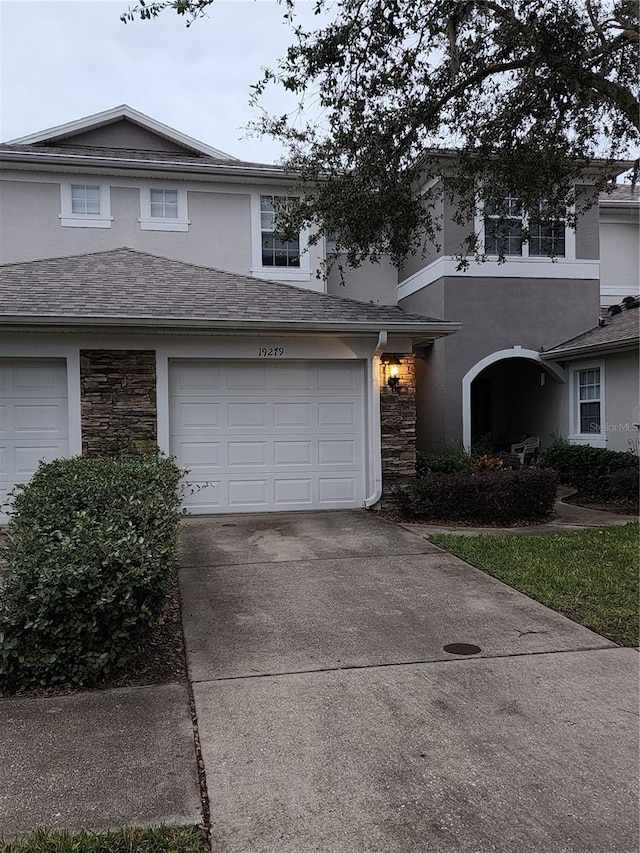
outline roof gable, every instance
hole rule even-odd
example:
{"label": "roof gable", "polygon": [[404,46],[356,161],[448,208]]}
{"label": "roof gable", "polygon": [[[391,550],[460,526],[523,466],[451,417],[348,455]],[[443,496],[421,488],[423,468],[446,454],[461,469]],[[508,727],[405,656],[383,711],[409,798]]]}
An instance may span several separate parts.
{"label": "roof gable", "polygon": [[25,144],[43,146],[50,144],[66,146],[88,145],[120,148],[203,154],[221,160],[237,161],[235,157],[203,143],[153,119],[126,105],[122,105],[112,109],[86,117],[13,140],[8,144]]}

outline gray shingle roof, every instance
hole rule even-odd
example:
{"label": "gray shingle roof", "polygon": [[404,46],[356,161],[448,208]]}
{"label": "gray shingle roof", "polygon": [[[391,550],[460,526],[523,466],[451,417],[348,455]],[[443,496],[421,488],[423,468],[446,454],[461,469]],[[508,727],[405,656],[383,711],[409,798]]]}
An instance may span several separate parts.
{"label": "gray shingle roof", "polygon": [[599,197],[600,202],[611,202],[615,203],[620,202],[625,202],[638,204],[640,200],[640,186],[637,185],[633,188],[631,184],[618,184],[610,188],[608,192],[602,192]]}
{"label": "gray shingle roof", "polygon": [[611,349],[628,346],[638,342],[640,338],[640,309],[632,308],[610,317],[606,316],[603,326],[599,326],[544,352],[543,356],[547,358],[558,358],[575,353],[581,353],[586,350]]}
{"label": "gray shingle roof", "polygon": [[119,319],[152,321],[184,320],[222,323],[226,326],[246,322],[335,326],[348,328],[422,327],[426,333],[433,324],[443,325],[444,321],[408,313],[397,307],[378,306],[302,289],[291,285],[263,280],[156,256],[126,248],[111,251],[0,265],[0,320],[15,322],[20,318],[50,318],[74,320],[104,318],[107,323],[113,323]]}
{"label": "gray shingle roof", "polygon": [[188,166],[220,166],[242,168],[264,168],[286,171],[282,166],[246,161],[215,158],[206,154],[171,152],[152,150],[118,148],[91,146],[39,144],[20,144],[6,143],[0,145],[0,159],[6,154],[47,155],[58,158],[104,159],[164,164],[178,164]]}

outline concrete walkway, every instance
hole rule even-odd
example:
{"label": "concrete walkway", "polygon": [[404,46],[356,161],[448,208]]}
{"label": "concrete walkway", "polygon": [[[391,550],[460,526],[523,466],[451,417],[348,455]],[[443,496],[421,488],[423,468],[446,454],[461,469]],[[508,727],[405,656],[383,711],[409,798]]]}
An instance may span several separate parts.
{"label": "concrete walkway", "polygon": [[[181,583],[187,646],[211,804],[213,845],[217,853],[395,853],[625,853],[637,847],[638,705],[638,655],[635,649],[623,649],[524,596],[396,525],[363,511],[189,519],[183,535]],[[475,644],[480,650],[471,658],[444,650],[451,643]]]}

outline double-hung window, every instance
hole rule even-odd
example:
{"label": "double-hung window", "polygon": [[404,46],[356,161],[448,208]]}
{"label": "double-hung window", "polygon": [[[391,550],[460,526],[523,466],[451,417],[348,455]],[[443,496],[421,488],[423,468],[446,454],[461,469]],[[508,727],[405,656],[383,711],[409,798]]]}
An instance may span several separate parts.
{"label": "double-hung window", "polygon": [[[545,200],[538,205],[537,214],[531,217],[524,214],[519,197],[507,193],[503,198],[495,202],[484,202],[484,244],[485,254],[489,256],[518,256],[526,258],[537,257],[565,257],[566,253],[565,237],[566,231],[566,222],[564,218],[550,218],[546,215],[548,210],[548,204]],[[528,240],[524,243],[523,234],[528,231]]]}
{"label": "double-hung window", "polygon": [[490,255],[523,255],[522,233],[523,229],[523,217],[519,198],[511,195],[506,195],[497,203],[492,204],[486,203],[484,210],[485,238],[485,254]]}
{"label": "double-hung window", "polygon": [[100,185],[84,184],[71,184],[71,213],[85,215],[100,215],[101,211],[101,190]]}
{"label": "double-hung window", "polygon": [[570,433],[569,438],[572,443],[583,444],[599,447],[606,447],[607,437],[607,431],[605,405],[605,363],[601,361],[581,363],[570,366]]}
{"label": "double-hung window", "polygon": [[601,372],[599,367],[584,368],[576,371],[577,383],[578,425],[580,435],[601,432]]}
{"label": "double-hung window", "polygon": [[149,186],[141,188],[141,208],[140,225],[142,230],[181,231],[188,231],[190,222],[188,218],[186,190],[178,187]]}
{"label": "double-hung window", "polygon": [[150,188],[150,212],[151,218],[170,219],[178,219],[178,191],[175,189],[158,189]]}
{"label": "double-hung window", "polygon": [[540,219],[535,219],[531,221],[529,229],[529,241],[528,246],[529,256],[556,257],[565,257],[565,244],[566,222],[564,218],[549,218],[542,222],[542,218],[547,212],[549,203],[542,201],[539,206]]}
{"label": "double-hung window", "polygon": [[260,195],[261,258],[262,267],[271,267],[300,268],[300,242],[299,237],[288,241],[283,240],[276,230],[275,225],[276,214],[275,205],[276,197],[272,195]]}
{"label": "double-hung window", "polygon": [[60,183],[61,199],[61,211],[59,217],[62,226],[86,228],[110,228],[112,220],[110,208],[110,186],[83,177],[71,182],[64,182]]}

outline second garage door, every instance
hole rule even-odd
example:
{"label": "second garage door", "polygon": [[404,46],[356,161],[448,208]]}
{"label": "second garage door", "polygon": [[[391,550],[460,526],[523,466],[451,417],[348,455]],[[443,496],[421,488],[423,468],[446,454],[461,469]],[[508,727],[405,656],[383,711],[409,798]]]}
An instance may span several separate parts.
{"label": "second garage door", "polygon": [[170,363],[170,385],[171,451],[180,465],[189,469],[185,505],[190,511],[203,513],[360,507],[364,499],[364,371],[361,362],[238,362],[177,360]]}

